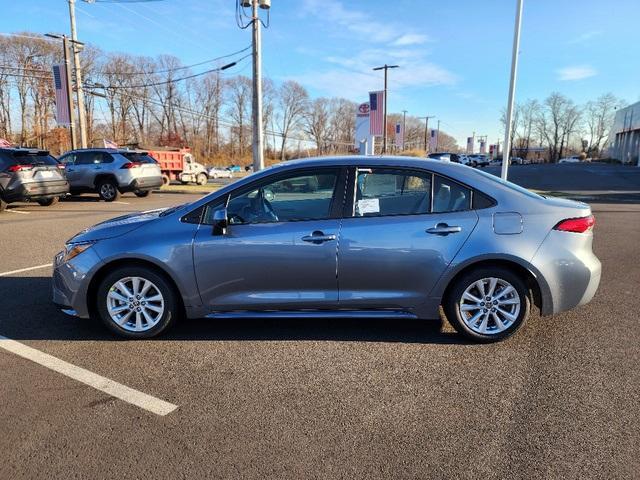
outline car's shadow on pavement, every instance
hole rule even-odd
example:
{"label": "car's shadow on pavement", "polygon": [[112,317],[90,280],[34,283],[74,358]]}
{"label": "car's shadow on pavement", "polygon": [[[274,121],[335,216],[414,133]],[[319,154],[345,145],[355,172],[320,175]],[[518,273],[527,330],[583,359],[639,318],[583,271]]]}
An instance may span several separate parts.
{"label": "car's shadow on pavement", "polygon": [[[172,329],[157,338],[164,341],[333,341],[417,343],[434,344],[467,344],[465,340],[457,334],[442,331],[442,322],[437,320],[359,319],[301,319],[185,319],[178,322]],[[112,334],[98,321],[78,318],[66,315],[53,305],[50,298],[51,277],[0,277],[0,335],[16,340],[103,341],[122,341],[119,337]]]}

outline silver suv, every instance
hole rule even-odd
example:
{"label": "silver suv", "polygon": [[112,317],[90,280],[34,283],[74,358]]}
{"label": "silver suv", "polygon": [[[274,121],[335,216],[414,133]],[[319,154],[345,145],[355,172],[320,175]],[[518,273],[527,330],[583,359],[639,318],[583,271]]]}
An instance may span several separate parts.
{"label": "silver suv", "polygon": [[101,199],[110,202],[118,199],[121,193],[132,192],[139,197],[145,197],[149,195],[152,189],[160,187],[162,183],[162,177],[159,165],[147,152],[143,151],[112,149],[85,149],[70,151],[58,159],[66,168],[66,175],[70,185],[70,193],[75,194],[93,192],[98,193]]}
{"label": "silver suv", "polygon": [[17,148],[0,149],[0,211],[4,210],[8,203],[23,201],[36,201],[43,206],[49,206],[55,204],[59,197],[66,195],[70,189],[62,168],[58,163],[47,151]]}

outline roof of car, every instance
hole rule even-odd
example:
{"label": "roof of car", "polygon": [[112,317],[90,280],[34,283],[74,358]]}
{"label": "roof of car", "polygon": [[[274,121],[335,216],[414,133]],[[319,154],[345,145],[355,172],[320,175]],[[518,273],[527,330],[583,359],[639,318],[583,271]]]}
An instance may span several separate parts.
{"label": "roof of car", "polygon": [[91,148],[79,149],[71,150],[64,153],[66,154],[71,153],[94,152],[119,153],[148,153],[148,150],[138,149],[112,148],[101,148],[97,147],[95,148]]}
{"label": "roof of car", "polygon": [[39,149],[37,148],[15,147],[1,147],[0,151],[19,152],[25,152],[36,153],[49,154],[48,150]]}

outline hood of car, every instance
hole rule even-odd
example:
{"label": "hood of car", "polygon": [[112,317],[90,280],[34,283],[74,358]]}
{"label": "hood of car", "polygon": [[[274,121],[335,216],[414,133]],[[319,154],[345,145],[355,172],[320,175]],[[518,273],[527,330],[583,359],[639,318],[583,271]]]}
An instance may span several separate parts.
{"label": "hood of car", "polygon": [[130,232],[157,219],[162,212],[167,209],[159,209],[141,212],[138,212],[117,217],[97,224],[83,230],[70,239],[69,242],[76,242],[93,241],[116,237]]}

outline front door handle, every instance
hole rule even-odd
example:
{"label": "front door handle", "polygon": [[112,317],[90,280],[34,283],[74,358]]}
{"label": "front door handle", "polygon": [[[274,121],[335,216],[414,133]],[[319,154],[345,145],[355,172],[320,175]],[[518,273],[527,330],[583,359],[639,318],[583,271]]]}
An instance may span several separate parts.
{"label": "front door handle", "polygon": [[329,234],[325,235],[322,231],[315,231],[310,235],[302,237],[303,241],[312,243],[316,244],[320,244],[324,242],[337,240],[335,234]]}
{"label": "front door handle", "polygon": [[434,227],[430,228],[426,230],[427,233],[431,234],[442,235],[446,235],[461,232],[461,226],[450,226],[445,223],[439,223]]}

